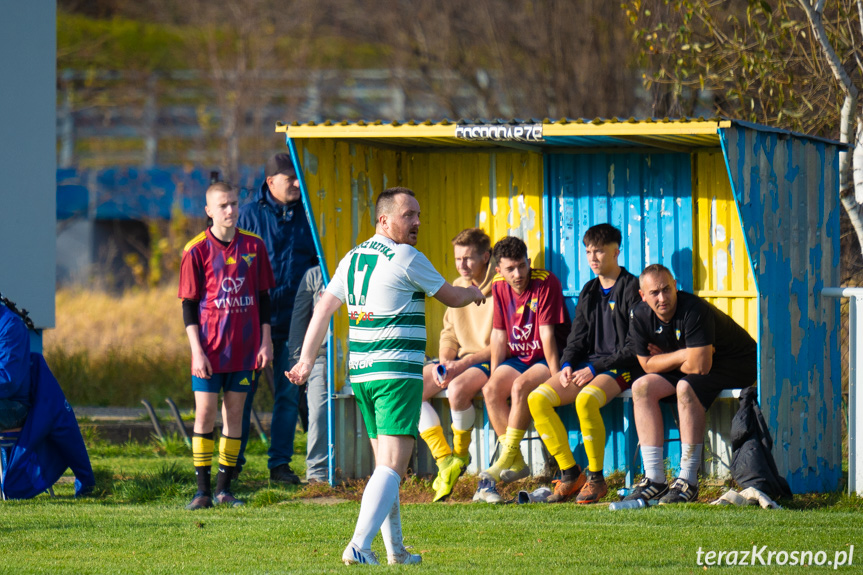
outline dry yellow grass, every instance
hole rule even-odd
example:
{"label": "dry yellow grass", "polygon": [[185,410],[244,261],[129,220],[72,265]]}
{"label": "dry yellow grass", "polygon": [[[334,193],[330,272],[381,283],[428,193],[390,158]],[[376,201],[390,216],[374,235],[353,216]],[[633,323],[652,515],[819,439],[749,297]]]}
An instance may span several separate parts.
{"label": "dry yellow grass", "polygon": [[88,352],[91,357],[100,357],[110,352],[131,353],[143,353],[149,356],[173,356],[189,354],[188,342],[183,326],[181,305],[177,295],[177,283],[173,282],[162,287],[129,291],[120,296],[80,289],[60,289],[56,295],[56,329],[46,330],[44,340],[46,352],[59,348],[68,353]]}

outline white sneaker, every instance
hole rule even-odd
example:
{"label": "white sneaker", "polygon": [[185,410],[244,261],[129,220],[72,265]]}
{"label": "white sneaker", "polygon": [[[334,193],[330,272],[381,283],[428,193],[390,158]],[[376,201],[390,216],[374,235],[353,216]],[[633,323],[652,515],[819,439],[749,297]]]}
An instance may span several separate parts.
{"label": "white sneaker", "polygon": [[352,542],[346,547],[343,553],[342,560],[345,565],[360,564],[380,565],[377,555],[372,550],[362,550]]}
{"label": "white sneaker", "polygon": [[422,564],[422,555],[410,553],[406,548],[402,547],[401,550],[393,554],[388,554],[388,564],[391,565],[400,564],[407,565]]}
{"label": "white sneaker", "polygon": [[502,503],[502,498],[497,491],[496,488],[494,479],[481,475],[477,490],[473,497],[473,502],[484,502],[492,504]]}

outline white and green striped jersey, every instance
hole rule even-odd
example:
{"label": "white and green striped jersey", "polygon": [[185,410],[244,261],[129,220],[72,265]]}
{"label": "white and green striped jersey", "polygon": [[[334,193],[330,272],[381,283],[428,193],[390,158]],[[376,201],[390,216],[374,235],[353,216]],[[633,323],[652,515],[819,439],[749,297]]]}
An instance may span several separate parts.
{"label": "white and green striped jersey", "polygon": [[434,295],[446,282],[422,253],[408,244],[399,244],[384,236],[377,234],[349,252],[340,262],[327,291],[348,305],[349,323],[349,374],[352,382],[363,382],[384,379],[422,379],[426,342],[425,315],[425,297]]}

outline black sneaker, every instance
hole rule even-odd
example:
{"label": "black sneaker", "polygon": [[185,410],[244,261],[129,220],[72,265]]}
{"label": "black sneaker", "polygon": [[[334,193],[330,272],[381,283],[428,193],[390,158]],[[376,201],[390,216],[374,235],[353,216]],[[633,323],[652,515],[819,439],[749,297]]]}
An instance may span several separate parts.
{"label": "black sneaker", "polygon": [[668,490],[668,485],[663,483],[654,482],[645,477],[633,487],[633,492],[622,500],[627,501],[633,501],[639,499],[647,501],[663,496]]}
{"label": "black sneaker", "polygon": [[187,510],[196,510],[213,507],[213,504],[211,496],[205,493],[201,492],[197,492],[190,503],[186,507]]}
{"label": "black sneaker", "polygon": [[667,492],[659,501],[659,505],[663,505],[679,503],[686,503],[696,501],[698,496],[698,486],[689,484],[687,481],[677,477],[671,485]]}
{"label": "black sneaker", "polygon": [[234,497],[232,493],[227,491],[224,491],[216,495],[216,503],[220,505],[226,505],[232,507],[236,507],[243,506],[244,502]]}
{"label": "black sneaker", "polygon": [[288,464],[283,464],[270,469],[270,480],[295,485],[300,485],[300,479],[290,468]]}

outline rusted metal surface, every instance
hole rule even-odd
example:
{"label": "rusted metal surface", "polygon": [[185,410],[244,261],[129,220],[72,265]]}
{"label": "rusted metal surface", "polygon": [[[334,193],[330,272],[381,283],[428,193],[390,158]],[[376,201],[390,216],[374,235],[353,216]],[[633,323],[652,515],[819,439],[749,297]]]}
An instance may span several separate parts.
{"label": "rusted metal surface", "polygon": [[711,302],[734,319],[740,325],[746,329],[754,339],[758,340],[758,321],[757,290],[748,253],[746,249],[746,241],[725,165],[724,158],[721,152],[701,152],[693,155],[694,169],[694,244],[693,273],[695,293]]}
{"label": "rusted metal surface", "polygon": [[838,302],[820,298],[821,288],[839,285],[839,247],[838,148],[828,143],[792,137],[772,131],[735,126],[721,131],[723,149],[758,289],[760,401],[774,440],[774,455],[780,472],[788,479],[794,492],[836,490],[841,473],[842,449],[841,424],[841,388],[838,325]]}

